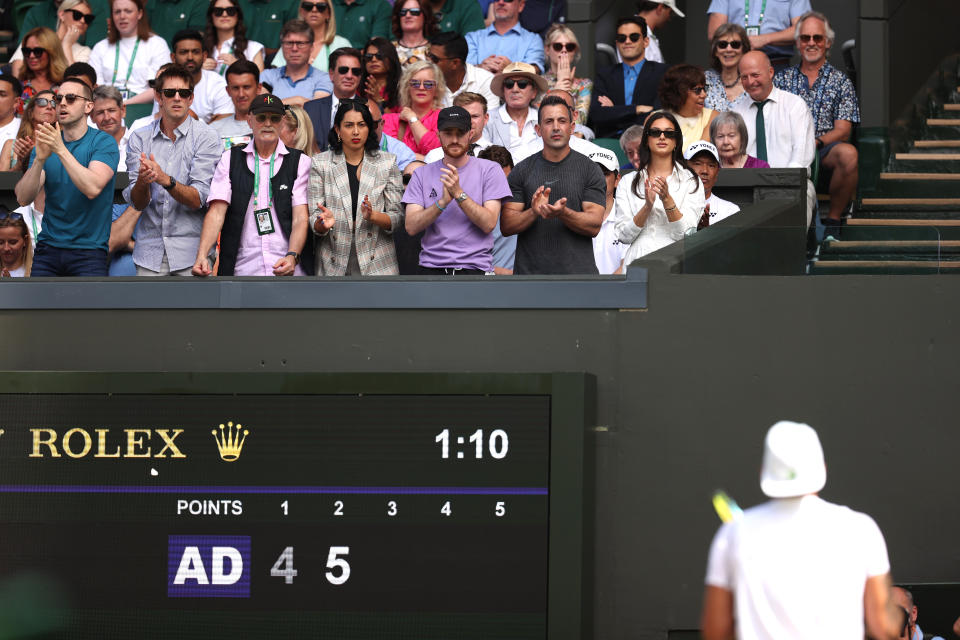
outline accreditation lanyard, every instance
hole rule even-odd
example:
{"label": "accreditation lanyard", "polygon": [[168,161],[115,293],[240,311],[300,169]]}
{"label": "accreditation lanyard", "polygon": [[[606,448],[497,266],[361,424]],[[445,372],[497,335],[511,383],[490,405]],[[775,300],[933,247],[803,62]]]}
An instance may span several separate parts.
{"label": "accreditation lanyard", "polygon": [[[758,31],[763,22],[765,13],[765,9],[767,4],[767,0],[762,0],[759,20],[756,26],[756,28]],[[744,27],[748,28],[749,17],[750,11],[750,0],[745,0],[744,15]]]}
{"label": "accreditation lanyard", "polygon": [[253,206],[255,219],[259,235],[266,235],[274,232],[273,220],[270,210],[270,205],[272,202],[272,181],[276,152],[273,153],[270,158],[268,179],[267,177],[269,199],[266,206],[262,208],[259,205],[260,168],[261,160],[258,154],[254,148],[255,173],[254,178],[254,197]]}
{"label": "accreditation lanyard", "polygon": [[[139,38],[136,38],[135,44],[129,63],[126,77],[123,84],[124,88],[127,88],[132,72],[139,45]],[[119,39],[116,46],[115,61],[115,66],[113,76],[111,83],[115,86],[119,69],[120,53],[120,43]]]}
{"label": "accreditation lanyard", "polygon": [[[220,68],[218,72],[221,76],[225,76],[226,71],[228,67],[229,66],[223,63],[220,63]],[[230,55],[234,55],[235,53],[235,47],[231,45],[230,54]]]}

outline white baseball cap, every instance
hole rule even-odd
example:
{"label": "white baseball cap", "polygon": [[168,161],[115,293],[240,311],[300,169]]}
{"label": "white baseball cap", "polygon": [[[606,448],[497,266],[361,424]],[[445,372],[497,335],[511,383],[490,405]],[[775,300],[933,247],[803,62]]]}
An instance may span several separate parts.
{"label": "white baseball cap", "polygon": [[819,492],[826,484],[826,469],[822,447],[816,431],[807,424],[788,421],[779,421],[768,430],[766,437],[760,483],[763,493],[772,498],[794,497]]}
{"label": "white baseball cap", "polygon": [[684,150],[684,158],[689,161],[698,153],[702,152],[706,152],[712,155],[716,160],[718,164],[720,164],[720,160],[717,148],[712,143],[701,140],[690,143]]}
{"label": "white baseball cap", "polygon": [[685,17],[684,13],[680,11],[676,5],[676,0],[650,0],[653,2],[665,5],[671,9],[675,13],[680,17]]}
{"label": "white baseball cap", "polygon": [[617,171],[619,168],[619,163],[617,157],[610,151],[599,146],[597,149],[591,152],[588,156],[590,160],[599,164],[609,171]]}

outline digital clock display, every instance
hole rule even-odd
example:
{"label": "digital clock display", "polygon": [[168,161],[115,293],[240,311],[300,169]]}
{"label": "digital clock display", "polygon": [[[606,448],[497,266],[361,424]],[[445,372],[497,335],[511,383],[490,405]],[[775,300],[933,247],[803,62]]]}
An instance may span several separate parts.
{"label": "digital clock display", "polygon": [[550,581],[557,541],[551,546],[551,440],[556,398],[549,385],[526,385],[539,393],[476,393],[476,378],[465,376],[407,393],[408,385],[354,376],[345,381],[326,375],[227,377],[232,393],[215,392],[213,382],[199,383],[190,376],[97,376],[94,385],[82,373],[54,382],[36,373],[23,389],[0,394],[0,616],[8,606],[38,613],[23,621],[57,637],[153,637],[158,629],[187,638],[235,637],[414,638],[522,638],[575,637],[551,629],[551,603],[560,600]]}

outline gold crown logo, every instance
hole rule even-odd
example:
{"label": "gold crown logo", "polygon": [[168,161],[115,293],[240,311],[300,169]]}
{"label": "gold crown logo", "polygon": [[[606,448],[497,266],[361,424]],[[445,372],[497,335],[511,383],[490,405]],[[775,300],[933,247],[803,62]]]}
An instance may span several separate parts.
{"label": "gold crown logo", "polygon": [[219,432],[215,429],[211,432],[214,436],[219,450],[220,456],[223,461],[230,462],[237,460],[240,456],[242,448],[249,431],[242,428],[241,423],[234,426],[233,422],[227,422],[226,427],[223,423],[219,425]]}

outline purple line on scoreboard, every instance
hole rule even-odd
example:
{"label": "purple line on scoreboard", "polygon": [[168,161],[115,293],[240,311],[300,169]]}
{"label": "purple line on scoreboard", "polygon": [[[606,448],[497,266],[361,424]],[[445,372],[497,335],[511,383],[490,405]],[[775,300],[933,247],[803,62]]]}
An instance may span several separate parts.
{"label": "purple line on scoreboard", "polygon": [[0,493],[78,493],[131,494],[182,494],[186,493],[207,494],[231,493],[238,494],[314,494],[367,495],[512,495],[544,496],[549,494],[547,487],[415,487],[314,486],[211,486],[177,485],[145,486],[131,485],[0,485]]}

